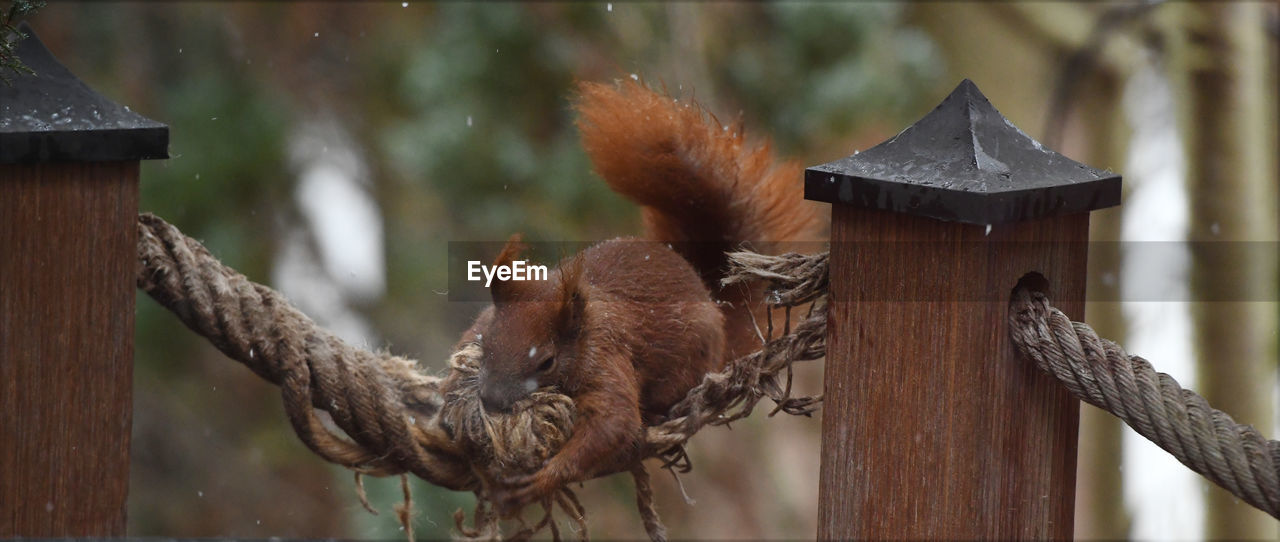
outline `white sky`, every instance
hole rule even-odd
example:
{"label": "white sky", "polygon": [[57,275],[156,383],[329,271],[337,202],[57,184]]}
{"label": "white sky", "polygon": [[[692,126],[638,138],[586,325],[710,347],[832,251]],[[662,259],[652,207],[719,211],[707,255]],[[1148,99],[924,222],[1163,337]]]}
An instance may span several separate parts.
{"label": "white sky", "polygon": [[[1122,237],[1126,247],[1121,268],[1121,287],[1142,283],[1152,276],[1184,277],[1162,285],[1170,299],[1188,299],[1190,257],[1184,244],[1163,244],[1160,250],[1179,250],[1179,254],[1162,253],[1161,258],[1144,258],[1129,248],[1142,245],[1134,241],[1185,241],[1189,223],[1188,197],[1185,187],[1186,168],[1177,128],[1175,106],[1169,81],[1160,73],[1158,64],[1146,63],[1127,81],[1123,99],[1124,112],[1132,132],[1125,170],[1131,190],[1124,203]],[[1205,482],[1171,456],[1126,426],[1123,438],[1123,469],[1125,502],[1132,515],[1130,538],[1140,540],[1202,540],[1204,531],[1203,488]],[[1129,329],[1124,345],[1127,351],[1158,362],[1156,369],[1174,377],[1183,387],[1194,388],[1196,382],[1189,305],[1182,301],[1140,301],[1123,303],[1122,309]],[[1164,269],[1143,269],[1154,264]]]}

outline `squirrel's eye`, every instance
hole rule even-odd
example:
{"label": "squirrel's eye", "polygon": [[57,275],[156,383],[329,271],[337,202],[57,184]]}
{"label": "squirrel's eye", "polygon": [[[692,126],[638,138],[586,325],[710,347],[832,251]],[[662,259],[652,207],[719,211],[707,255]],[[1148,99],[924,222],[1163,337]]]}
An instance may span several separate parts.
{"label": "squirrel's eye", "polygon": [[544,372],[548,371],[553,367],[554,363],[554,357],[549,357],[539,364],[537,368],[536,367],[537,372]]}

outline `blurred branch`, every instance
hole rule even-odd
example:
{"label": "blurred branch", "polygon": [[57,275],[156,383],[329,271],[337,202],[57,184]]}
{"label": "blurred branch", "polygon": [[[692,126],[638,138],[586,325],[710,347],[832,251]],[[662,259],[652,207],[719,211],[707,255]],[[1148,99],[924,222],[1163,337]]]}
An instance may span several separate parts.
{"label": "blurred branch", "polygon": [[[1012,19],[1016,28],[1020,28],[1051,47],[1067,53],[1075,51],[1090,43],[1098,18],[1093,15],[1098,12],[1097,4],[1009,2],[990,5],[993,10]],[[1135,54],[1141,46],[1133,41],[1118,40],[1109,47],[1101,49],[1098,56],[1098,64],[1101,69],[1125,72],[1134,62]],[[1134,8],[1147,4],[1122,4],[1108,9]]]}
{"label": "blurred branch", "polygon": [[27,36],[14,25],[24,17],[45,6],[44,0],[12,0],[9,7],[4,13],[4,19],[0,26],[0,79],[7,85],[12,84],[6,72],[11,71],[17,74],[30,74],[35,73],[17,57],[14,48]]}
{"label": "blurred branch", "polygon": [[1112,7],[1098,15],[1086,37],[1065,62],[1056,79],[1048,110],[1044,142],[1053,149],[1059,147],[1065,130],[1066,120],[1074,101],[1077,83],[1100,70],[1106,46],[1114,36],[1127,29],[1130,23],[1147,15],[1163,1],[1137,4],[1125,4]]}

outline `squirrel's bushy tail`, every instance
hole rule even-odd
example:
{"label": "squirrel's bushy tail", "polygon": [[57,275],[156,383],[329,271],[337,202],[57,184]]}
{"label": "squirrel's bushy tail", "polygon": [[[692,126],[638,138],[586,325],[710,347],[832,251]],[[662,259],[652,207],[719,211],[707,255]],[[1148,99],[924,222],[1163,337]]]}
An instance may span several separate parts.
{"label": "squirrel's bushy tail", "polygon": [[615,191],[641,205],[648,238],[670,243],[692,264],[717,299],[736,306],[726,313],[732,326],[740,326],[759,291],[719,287],[727,267],[726,251],[745,248],[764,253],[775,253],[788,242],[825,240],[825,222],[815,205],[803,199],[802,167],[795,161],[776,161],[767,140],[753,145],[746,138],[740,126],[725,126],[700,107],[660,94],[636,81],[626,80],[616,84],[580,83],[577,105],[579,128],[585,148],[597,172]]}

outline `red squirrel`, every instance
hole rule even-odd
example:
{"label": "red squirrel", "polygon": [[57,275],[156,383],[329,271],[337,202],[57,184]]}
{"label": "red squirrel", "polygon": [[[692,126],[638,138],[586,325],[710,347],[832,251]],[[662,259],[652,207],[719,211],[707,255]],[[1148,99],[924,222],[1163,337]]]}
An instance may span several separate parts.
{"label": "red squirrel", "polygon": [[[510,512],[547,495],[566,484],[626,469],[638,458],[645,425],[661,422],[665,413],[710,371],[721,369],[725,361],[759,348],[750,312],[760,298],[760,289],[720,288],[727,260],[724,252],[746,245],[767,252],[781,241],[819,239],[820,215],[801,197],[802,170],[794,161],[776,165],[767,144],[750,148],[740,130],[724,126],[697,107],[660,94],[633,80],[613,85],[587,83],[579,84],[578,127],[596,172],[617,192],[642,206],[647,241],[620,239],[599,243],[564,261],[543,281],[496,281],[491,287],[492,302],[459,341],[481,344],[480,396],[485,409],[502,412],[536,389],[552,386],[573,399],[577,415],[571,438],[538,471],[500,481],[489,494],[501,511]],[[523,247],[514,235],[497,259],[498,266],[514,261]]]}

